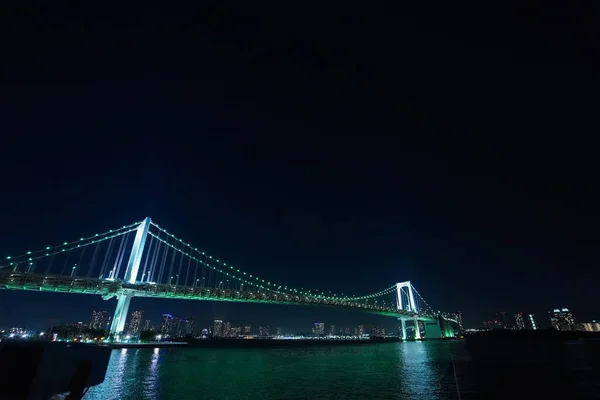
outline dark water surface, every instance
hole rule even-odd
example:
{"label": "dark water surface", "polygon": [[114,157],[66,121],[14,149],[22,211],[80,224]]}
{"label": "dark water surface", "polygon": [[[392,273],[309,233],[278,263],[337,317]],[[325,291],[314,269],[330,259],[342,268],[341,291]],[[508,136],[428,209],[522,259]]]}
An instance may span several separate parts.
{"label": "dark water surface", "polygon": [[113,351],[104,384],[89,389],[84,400],[191,399],[345,399],[457,399],[450,363],[451,355],[463,354],[463,342],[430,341],[341,346],[268,349],[210,349],[188,348],[153,349],[121,349]]}

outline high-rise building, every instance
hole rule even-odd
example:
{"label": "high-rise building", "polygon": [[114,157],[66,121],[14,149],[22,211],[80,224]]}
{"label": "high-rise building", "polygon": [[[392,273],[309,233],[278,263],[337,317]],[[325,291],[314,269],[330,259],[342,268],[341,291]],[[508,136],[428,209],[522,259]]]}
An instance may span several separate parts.
{"label": "high-rise building", "polygon": [[277,337],[281,337],[282,335],[282,331],[281,327],[277,327],[276,330],[276,335]]}
{"label": "high-rise building", "polygon": [[595,320],[594,320],[590,322],[583,322],[578,324],[578,330],[582,331],[593,332],[600,332],[600,322]]}
{"label": "high-rise building", "polygon": [[571,313],[568,308],[563,308],[561,309],[554,309],[553,311],[549,312],[549,316],[552,327],[560,331],[574,331],[574,322],[573,317]]}
{"label": "high-rise building", "polygon": [[330,331],[329,335],[331,336],[335,336],[336,332],[335,331],[335,325],[332,324],[330,327]]}
{"label": "high-rise building", "polygon": [[89,325],[90,329],[105,329],[106,325],[107,317],[108,319],[107,311],[93,311],[92,314],[91,321]]}
{"label": "high-rise building", "polygon": [[268,326],[259,326],[259,336],[269,336],[269,330]]}
{"label": "high-rise building", "polygon": [[359,325],[358,328],[358,334],[361,335],[361,336],[365,334],[365,330],[364,325]]}
{"label": "high-rise building", "polygon": [[173,325],[173,319],[174,321],[173,315],[165,313],[166,314],[162,314],[161,327],[161,331],[160,331],[163,336],[167,337],[172,335]]}
{"label": "high-rise building", "polygon": [[222,337],[223,337],[223,321],[219,319],[215,319],[213,323],[212,336],[217,338]]}
{"label": "high-rise building", "polygon": [[142,323],[143,311],[139,310],[135,311],[131,314],[131,318],[129,324],[129,335],[136,336],[140,334]]}
{"label": "high-rise building", "polygon": [[223,337],[230,337],[232,336],[231,331],[231,323],[229,322],[225,322],[223,325]]}
{"label": "high-rise building", "polygon": [[531,330],[537,330],[537,326],[534,315],[532,314],[528,314],[525,321],[525,325],[526,329]]}
{"label": "high-rise building", "polygon": [[459,310],[458,312],[454,313],[451,314],[451,315],[457,322],[459,332],[464,333],[464,328],[462,314]]}
{"label": "high-rise building", "polygon": [[314,324],[314,334],[315,334],[320,336],[325,334],[325,324],[321,322],[318,322]]}
{"label": "high-rise building", "polygon": [[145,320],[145,322],[143,330],[146,331],[150,331],[151,327],[150,322],[150,320]]}
{"label": "high-rise building", "polygon": [[492,321],[488,321],[488,327],[491,329],[506,329],[506,317],[504,312],[499,312],[494,315],[494,319]]}
{"label": "high-rise building", "polygon": [[515,325],[516,329],[520,330],[524,330],[525,329],[525,325],[524,316],[522,312],[521,312],[514,314],[515,321]]}
{"label": "high-rise building", "polygon": [[185,335],[193,335],[194,331],[194,327],[195,321],[194,317],[188,317],[185,321],[184,329]]}
{"label": "high-rise building", "polygon": [[248,335],[251,334],[251,326],[244,326],[243,333]]}
{"label": "high-rise building", "polygon": [[231,329],[231,337],[232,337],[236,338],[240,336],[242,332],[242,327],[240,326],[232,326]]}

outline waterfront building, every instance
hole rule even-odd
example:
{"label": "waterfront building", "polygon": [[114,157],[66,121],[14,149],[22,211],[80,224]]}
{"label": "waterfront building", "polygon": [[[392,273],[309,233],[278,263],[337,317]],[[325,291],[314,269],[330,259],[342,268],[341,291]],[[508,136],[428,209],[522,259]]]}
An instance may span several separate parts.
{"label": "waterfront building", "polygon": [[524,316],[522,312],[521,312],[514,314],[515,322],[515,326],[517,330],[524,330],[525,328],[525,323]]}
{"label": "waterfront building", "polygon": [[358,334],[361,336],[365,334],[365,330],[364,325],[359,325],[358,328]]}
{"label": "waterfront building", "polygon": [[571,313],[568,308],[563,308],[561,309],[555,309],[549,312],[549,316],[552,327],[560,331],[574,331],[574,322],[573,317]]}
{"label": "waterfront building", "polygon": [[321,336],[325,334],[325,324],[321,322],[318,322],[314,324],[314,329],[313,333],[316,335],[317,335]]}
{"label": "waterfront building", "polygon": [[269,330],[268,326],[259,326],[259,336],[265,336],[263,337],[269,336]]}
{"label": "waterfront building", "polygon": [[577,327],[579,331],[596,332],[600,332],[600,321],[592,320],[594,321],[589,322],[585,322],[579,323]]}
{"label": "waterfront building", "polygon": [[223,337],[223,321],[219,319],[215,319],[213,323],[212,336],[217,338],[219,337]]}
{"label": "waterfront building", "polygon": [[131,315],[131,319],[129,323],[129,327],[128,334],[134,336],[138,336],[141,330],[142,324],[143,311],[139,310],[138,311],[134,311]]}
{"label": "waterfront building", "polygon": [[170,314],[166,313],[162,314],[161,325],[160,333],[165,337],[168,337],[172,335],[173,325],[174,316]]}
{"label": "waterfront building", "polygon": [[89,326],[92,329],[105,329],[106,323],[108,316],[107,311],[93,311],[92,314],[91,320]]}
{"label": "waterfront building", "polygon": [[535,318],[534,314],[528,314],[525,321],[525,325],[526,329],[531,330],[537,330],[538,328]]}

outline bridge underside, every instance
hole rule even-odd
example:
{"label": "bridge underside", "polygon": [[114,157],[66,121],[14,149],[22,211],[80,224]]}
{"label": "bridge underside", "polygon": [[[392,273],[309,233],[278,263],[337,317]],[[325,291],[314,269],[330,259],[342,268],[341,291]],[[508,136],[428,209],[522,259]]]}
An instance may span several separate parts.
{"label": "bridge underside", "polygon": [[[107,298],[126,293],[134,297],[141,297],[189,300],[223,301],[234,302],[330,307],[360,310],[364,312],[403,319],[414,319],[415,314],[397,310],[395,307],[385,307],[369,304],[335,300],[329,300],[321,298],[280,294],[270,292],[242,291],[197,287],[181,287],[170,285],[131,284],[127,283],[89,278],[46,276],[39,274],[15,273],[0,273],[0,289],[15,290],[23,290],[43,292],[75,293],[100,295]],[[426,322],[438,321],[435,316],[417,315],[418,320]]]}

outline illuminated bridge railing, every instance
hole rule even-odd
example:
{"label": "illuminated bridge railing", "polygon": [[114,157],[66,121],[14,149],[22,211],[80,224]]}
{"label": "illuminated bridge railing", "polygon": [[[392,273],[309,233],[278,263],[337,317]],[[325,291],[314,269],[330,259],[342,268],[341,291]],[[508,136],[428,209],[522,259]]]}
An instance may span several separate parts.
{"label": "illuminated bridge railing", "polygon": [[[394,306],[385,306],[359,302],[328,299],[301,295],[284,294],[252,290],[240,290],[222,289],[207,287],[188,287],[164,284],[157,284],[141,283],[131,284],[120,281],[115,281],[90,278],[51,276],[29,273],[0,273],[0,289],[12,289],[89,294],[103,295],[108,297],[124,292],[130,292],[136,297],[174,298],[179,299],[265,303],[299,305],[309,305],[358,309],[382,315],[412,317],[414,313],[399,310]],[[435,316],[421,313],[417,318],[435,318]]]}

